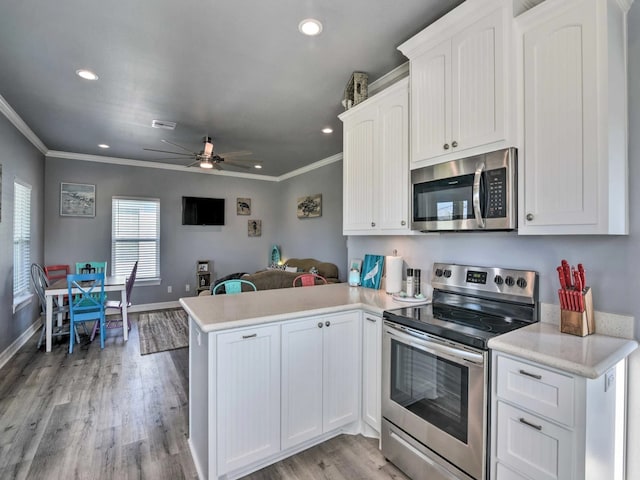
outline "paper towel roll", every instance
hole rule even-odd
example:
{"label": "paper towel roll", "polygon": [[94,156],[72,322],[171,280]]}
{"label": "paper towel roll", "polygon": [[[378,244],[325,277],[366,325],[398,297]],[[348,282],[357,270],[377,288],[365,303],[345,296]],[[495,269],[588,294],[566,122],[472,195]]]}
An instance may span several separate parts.
{"label": "paper towel roll", "polygon": [[386,274],[386,280],[385,284],[387,293],[399,293],[402,289],[403,260],[401,256],[386,256],[385,262]]}

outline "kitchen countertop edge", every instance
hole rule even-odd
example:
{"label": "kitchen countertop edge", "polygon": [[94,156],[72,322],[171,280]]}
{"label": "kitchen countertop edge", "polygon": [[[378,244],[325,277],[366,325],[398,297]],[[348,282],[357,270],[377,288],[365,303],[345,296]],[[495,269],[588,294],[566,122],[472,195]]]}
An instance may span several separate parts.
{"label": "kitchen countertop edge", "polygon": [[557,325],[539,322],[499,336],[489,340],[488,345],[490,349],[509,354],[547,366],[590,379],[595,379],[601,376],[609,369],[631,353],[638,347],[638,343],[634,340],[598,334],[594,334],[582,337],[561,333]]}

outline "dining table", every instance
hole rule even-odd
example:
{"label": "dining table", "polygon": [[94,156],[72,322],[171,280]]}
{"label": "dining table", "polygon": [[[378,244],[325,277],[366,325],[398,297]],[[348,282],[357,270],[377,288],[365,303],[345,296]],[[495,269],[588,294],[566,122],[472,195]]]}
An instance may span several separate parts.
{"label": "dining table", "polygon": [[[59,305],[63,305],[64,296],[69,293],[66,279],[60,279],[45,288],[46,308],[46,318],[45,322],[46,336],[46,352],[50,352],[52,347],[53,309],[53,298],[57,296]],[[126,285],[126,276],[105,276],[104,288],[105,292],[116,291],[120,291],[121,295],[123,335],[125,341],[128,341],[128,323],[127,308]],[[62,313],[58,313],[57,321],[60,325],[62,321]],[[72,294],[79,293],[80,291],[77,287],[72,290]]]}

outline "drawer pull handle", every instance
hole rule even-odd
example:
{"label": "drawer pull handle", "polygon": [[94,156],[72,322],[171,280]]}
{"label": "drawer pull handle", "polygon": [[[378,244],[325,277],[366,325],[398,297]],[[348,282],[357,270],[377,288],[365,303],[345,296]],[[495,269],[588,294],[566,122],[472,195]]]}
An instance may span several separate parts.
{"label": "drawer pull handle", "polygon": [[257,337],[257,335],[255,332],[254,334],[248,335],[243,335],[242,337],[243,339],[247,339]]}
{"label": "drawer pull handle", "polygon": [[366,319],[367,320],[371,322],[376,323],[376,319],[374,318],[369,317],[365,317]]}
{"label": "drawer pull handle", "polygon": [[523,375],[531,377],[535,379],[540,380],[542,379],[542,376],[537,374],[533,374],[523,370],[519,370],[519,373]]}
{"label": "drawer pull handle", "polygon": [[523,418],[518,419],[521,423],[537,430],[540,431],[542,430],[542,426],[540,425],[536,425],[529,422]]}

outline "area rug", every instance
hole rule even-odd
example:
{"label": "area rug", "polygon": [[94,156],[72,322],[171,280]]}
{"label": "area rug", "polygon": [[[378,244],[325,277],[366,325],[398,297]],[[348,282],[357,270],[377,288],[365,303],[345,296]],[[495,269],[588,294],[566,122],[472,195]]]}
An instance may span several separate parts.
{"label": "area rug", "polygon": [[185,311],[181,309],[175,310],[166,310],[139,314],[138,327],[138,331],[140,343],[140,353],[143,355],[182,348],[188,347],[188,328],[187,315]]}

